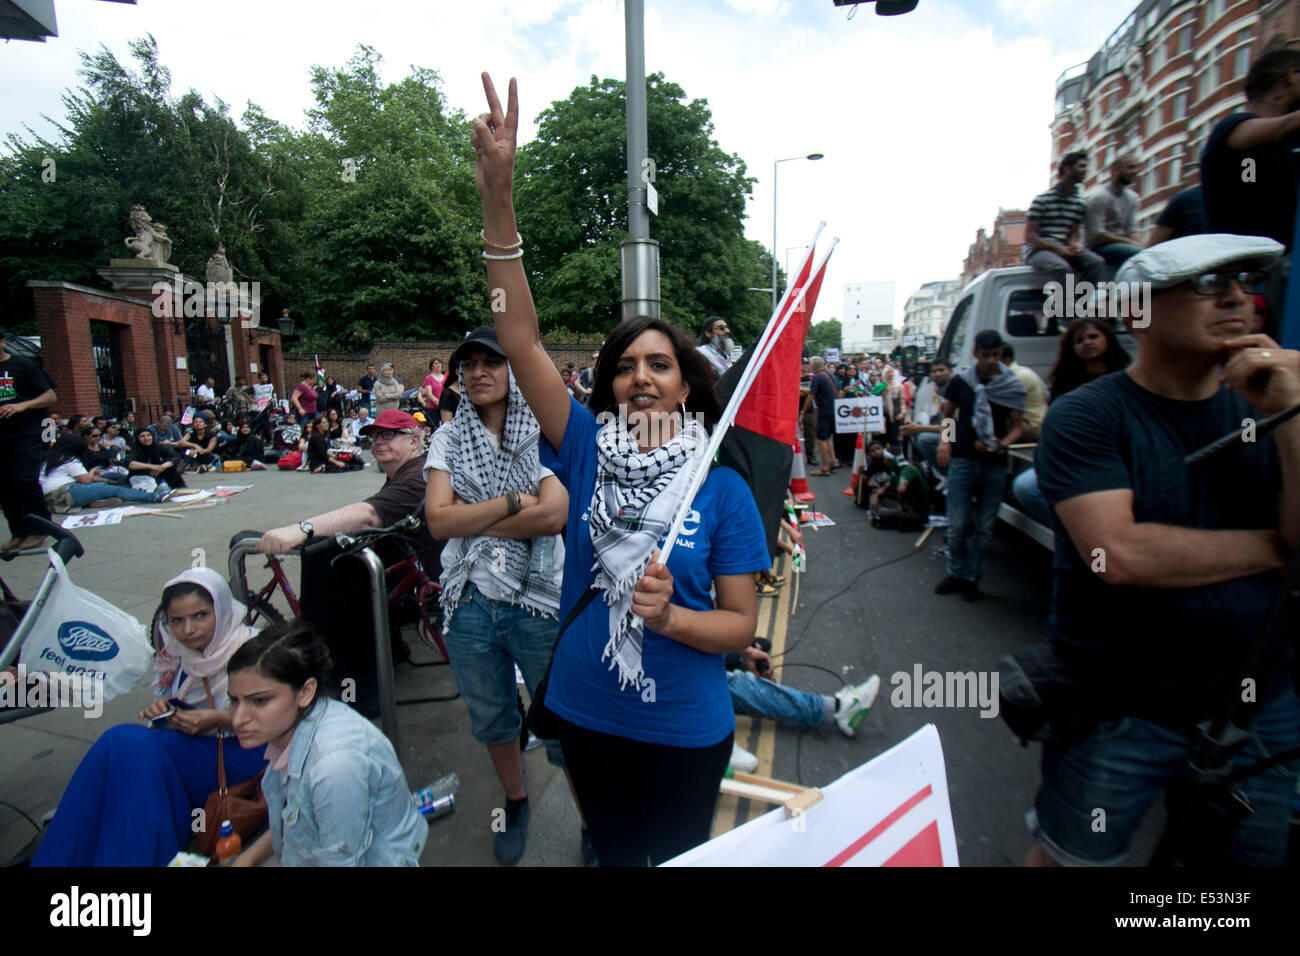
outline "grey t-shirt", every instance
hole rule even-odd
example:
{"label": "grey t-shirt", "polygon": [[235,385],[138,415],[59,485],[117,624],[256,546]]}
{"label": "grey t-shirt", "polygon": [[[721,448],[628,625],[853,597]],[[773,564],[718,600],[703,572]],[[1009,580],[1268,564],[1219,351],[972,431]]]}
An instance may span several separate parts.
{"label": "grey t-shirt", "polygon": [[1102,243],[1097,236],[1102,230],[1117,235],[1132,236],[1135,231],[1135,221],[1139,203],[1138,195],[1130,188],[1124,187],[1119,195],[1115,194],[1108,183],[1092,188],[1083,197],[1085,210],[1084,223],[1084,236],[1086,245],[1091,248]]}

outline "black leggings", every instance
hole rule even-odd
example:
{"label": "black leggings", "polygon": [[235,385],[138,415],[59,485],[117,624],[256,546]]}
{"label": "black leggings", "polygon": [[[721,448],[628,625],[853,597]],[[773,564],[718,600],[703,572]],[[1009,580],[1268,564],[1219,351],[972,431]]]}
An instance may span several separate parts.
{"label": "black leggings", "polygon": [[681,748],[635,741],[589,730],[560,719],[560,738],[566,762],[600,866],[642,866],[660,864],[708,840],[722,778],[731,757],[734,733],[718,744],[701,748]]}

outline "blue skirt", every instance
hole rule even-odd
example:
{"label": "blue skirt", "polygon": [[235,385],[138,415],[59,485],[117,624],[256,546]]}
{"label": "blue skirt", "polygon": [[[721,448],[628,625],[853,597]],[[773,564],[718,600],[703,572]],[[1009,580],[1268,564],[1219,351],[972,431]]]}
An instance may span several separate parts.
{"label": "blue skirt", "polygon": [[[217,739],[211,736],[191,736],[178,731],[120,724],[103,733],[83,759],[67,787],[32,864],[39,866],[165,866],[193,837],[194,810],[203,806],[209,793],[217,788]],[[228,786],[250,779],[265,766],[264,747],[246,750],[230,737],[223,748]],[[207,821],[207,826],[219,826],[221,821]]]}

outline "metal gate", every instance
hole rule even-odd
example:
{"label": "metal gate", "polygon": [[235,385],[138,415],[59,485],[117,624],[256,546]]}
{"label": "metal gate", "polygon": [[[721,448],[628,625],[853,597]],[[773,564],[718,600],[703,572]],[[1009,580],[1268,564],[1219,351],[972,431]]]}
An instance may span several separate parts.
{"label": "metal gate", "polygon": [[119,327],[111,323],[91,321],[91,337],[101,414],[109,418],[121,418],[127,411],[132,410],[132,404],[126,395],[123,377]]}
{"label": "metal gate", "polygon": [[212,377],[215,381],[214,391],[217,396],[223,396],[230,386],[225,334],[225,328],[210,329],[204,316],[186,319],[186,343],[192,387],[196,387],[204,382],[207,377]]}

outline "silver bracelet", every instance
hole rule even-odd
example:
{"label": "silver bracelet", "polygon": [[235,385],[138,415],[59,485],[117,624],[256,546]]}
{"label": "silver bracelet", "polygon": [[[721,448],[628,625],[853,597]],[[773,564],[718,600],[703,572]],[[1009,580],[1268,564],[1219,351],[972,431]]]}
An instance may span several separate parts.
{"label": "silver bracelet", "polygon": [[523,258],[523,254],[522,247],[510,254],[502,255],[489,254],[486,250],[482,252],[482,258],[489,260],[511,260]]}
{"label": "silver bracelet", "polygon": [[484,245],[496,248],[508,250],[518,249],[522,247],[522,236],[516,231],[516,240],[514,243],[507,245],[495,243],[486,237],[484,229],[480,229],[480,237]]}

